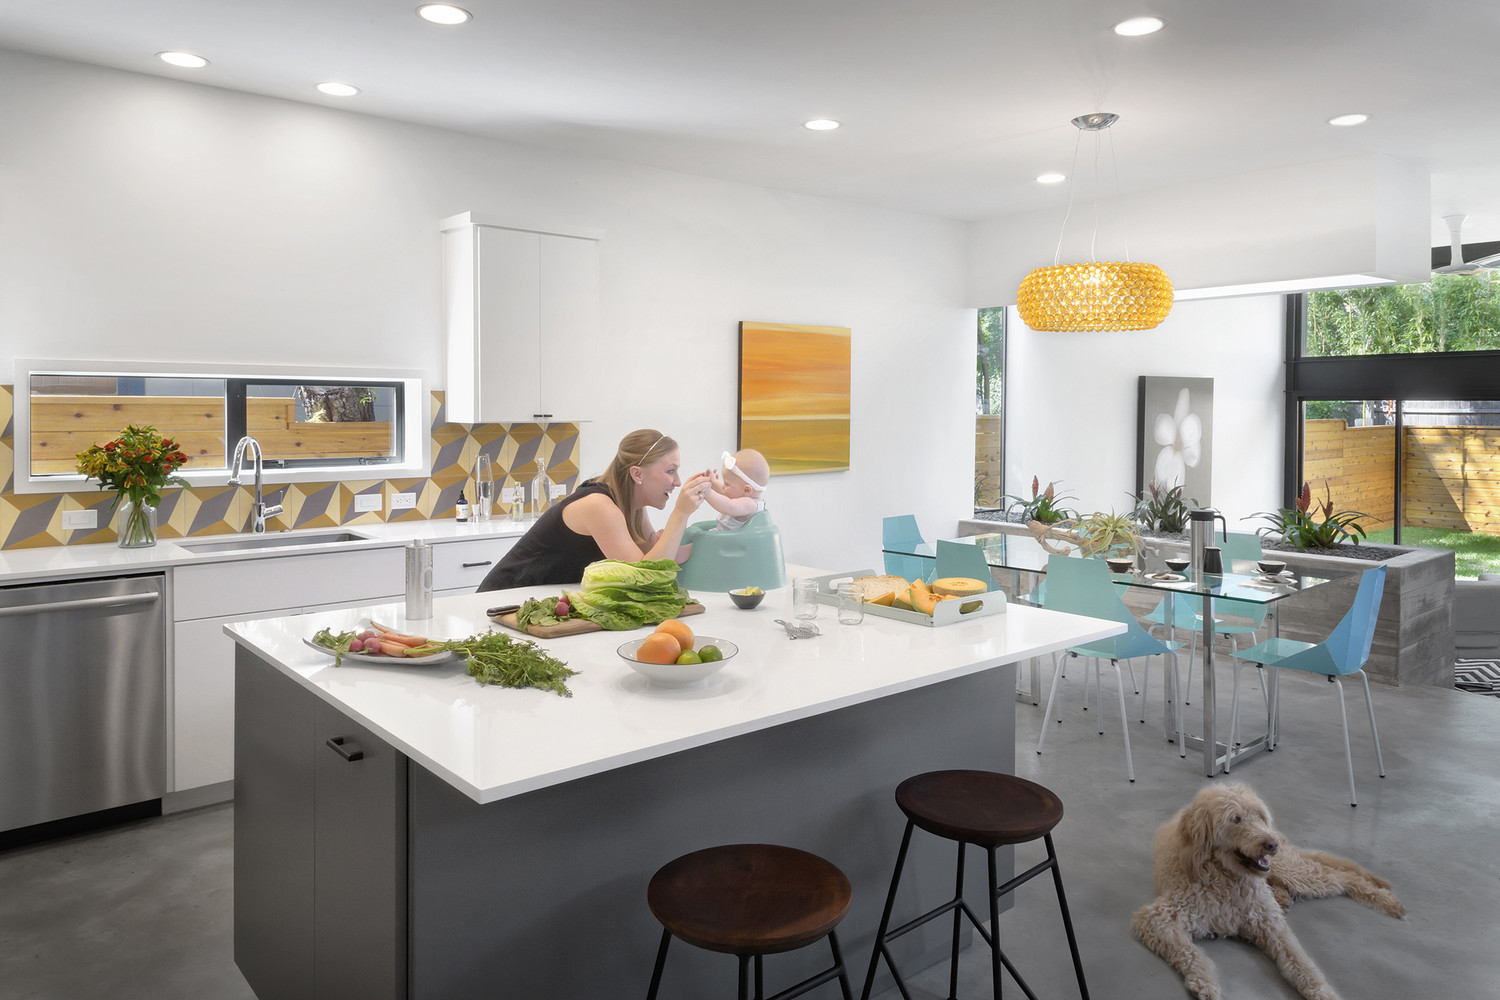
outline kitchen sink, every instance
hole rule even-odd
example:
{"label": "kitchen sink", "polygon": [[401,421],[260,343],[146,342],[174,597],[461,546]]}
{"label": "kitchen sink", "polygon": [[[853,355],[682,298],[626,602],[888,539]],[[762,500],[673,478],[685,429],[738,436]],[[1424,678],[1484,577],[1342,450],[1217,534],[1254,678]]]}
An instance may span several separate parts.
{"label": "kitchen sink", "polygon": [[215,553],[257,551],[290,547],[366,541],[371,540],[368,536],[345,530],[298,532],[291,531],[204,537],[173,540],[176,545],[195,553]]}

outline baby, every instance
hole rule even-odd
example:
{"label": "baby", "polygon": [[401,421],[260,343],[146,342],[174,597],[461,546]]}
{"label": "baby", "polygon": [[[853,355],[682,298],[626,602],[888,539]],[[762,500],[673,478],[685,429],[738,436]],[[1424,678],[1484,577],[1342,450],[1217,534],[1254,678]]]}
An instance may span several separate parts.
{"label": "baby", "polygon": [[711,489],[704,494],[704,499],[719,515],[715,530],[735,530],[745,525],[753,515],[765,509],[766,505],[763,496],[769,482],[769,466],[763,455],[754,449],[743,449],[732,455],[725,451],[722,458],[723,469],[718,472],[710,470]]}

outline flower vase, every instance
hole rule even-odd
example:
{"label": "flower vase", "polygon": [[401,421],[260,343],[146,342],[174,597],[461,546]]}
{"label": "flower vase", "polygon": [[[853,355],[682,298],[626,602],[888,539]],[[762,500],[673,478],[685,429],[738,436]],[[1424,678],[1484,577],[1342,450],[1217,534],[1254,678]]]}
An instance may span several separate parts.
{"label": "flower vase", "polygon": [[153,505],[125,500],[119,504],[119,518],[117,527],[118,545],[123,548],[148,547],[156,545],[157,539],[157,508]]}

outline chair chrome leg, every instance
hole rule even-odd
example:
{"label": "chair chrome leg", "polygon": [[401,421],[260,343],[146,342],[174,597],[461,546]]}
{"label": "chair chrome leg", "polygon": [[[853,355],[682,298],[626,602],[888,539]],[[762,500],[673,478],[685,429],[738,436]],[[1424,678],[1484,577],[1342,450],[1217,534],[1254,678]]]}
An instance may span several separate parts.
{"label": "chair chrome leg", "polygon": [[[1052,711],[1056,698],[1061,677],[1059,661],[1054,656],[1053,674],[1043,723],[1037,745],[1037,753],[1041,755],[1047,729],[1052,717]],[[1061,715],[1059,710],[1058,724],[1062,722]]]}
{"label": "chair chrome leg", "polygon": [[[1129,781],[1133,783],[1135,779],[1129,734],[1128,715],[1123,687],[1123,677],[1120,671],[1118,661],[1112,660],[1117,676],[1119,703],[1121,714],[1121,721],[1127,760],[1127,770]],[[1102,711],[1100,716],[1102,724]]]}
{"label": "chair chrome leg", "polygon": [[1141,689],[1140,685],[1137,681],[1133,665],[1133,659],[1127,658],[1126,664],[1131,676],[1133,693],[1140,693]]}
{"label": "chair chrome leg", "polygon": [[1139,693],[1141,697],[1140,722],[1144,724],[1145,720],[1149,687],[1150,668],[1151,664],[1149,656],[1145,659],[1144,676]]}
{"label": "chair chrome leg", "polygon": [[1380,777],[1385,777],[1386,773],[1383,762],[1374,715],[1370,689],[1366,673],[1362,669],[1358,671],[1363,683],[1365,698],[1374,742],[1375,746]]}
{"label": "chair chrome leg", "polygon": [[[1104,725],[1102,717],[1101,659],[1096,657],[1092,659],[1094,670],[1094,688],[1096,700],[1098,707],[1098,732],[1099,736],[1104,736]],[[1111,660],[1118,674],[1119,670],[1117,661]],[[1120,691],[1123,698],[1123,686]]]}
{"label": "chair chrome leg", "polygon": [[1329,676],[1329,680],[1335,685],[1339,702],[1339,706],[1346,751],[1346,762],[1350,791],[1351,806],[1357,806],[1352,759],[1352,751],[1350,743],[1346,711],[1341,681],[1336,677]]}

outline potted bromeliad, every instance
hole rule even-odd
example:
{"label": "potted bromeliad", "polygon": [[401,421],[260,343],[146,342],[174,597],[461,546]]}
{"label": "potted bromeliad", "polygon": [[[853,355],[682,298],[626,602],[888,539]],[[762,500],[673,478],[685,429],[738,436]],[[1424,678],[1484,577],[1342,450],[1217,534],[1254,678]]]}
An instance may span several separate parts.
{"label": "potted bromeliad", "polygon": [[1185,498],[1183,484],[1168,488],[1153,480],[1139,495],[1127,494],[1136,503],[1131,515],[1142,530],[1164,535],[1180,535],[1185,531],[1189,518],[1189,510],[1200,505],[1194,498]]}
{"label": "potted bromeliad", "polygon": [[1007,520],[1027,524],[1034,522],[1050,525],[1076,518],[1077,512],[1065,506],[1064,502],[1075,498],[1058,492],[1054,482],[1049,482],[1044,490],[1040,490],[1039,478],[1034,475],[1029,499],[1016,495],[1004,494],[1000,498]]}
{"label": "potted bromeliad", "polygon": [[1310,485],[1304,481],[1294,508],[1251,515],[1264,519],[1270,527],[1258,529],[1260,534],[1274,533],[1285,543],[1301,551],[1333,549],[1346,544],[1356,544],[1365,537],[1366,531],[1358,521],[1367,516],[1358,511],[1335,511],[1330,492],[1325,484],[1325,501],[1321,504],[1313,505]]}

